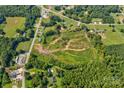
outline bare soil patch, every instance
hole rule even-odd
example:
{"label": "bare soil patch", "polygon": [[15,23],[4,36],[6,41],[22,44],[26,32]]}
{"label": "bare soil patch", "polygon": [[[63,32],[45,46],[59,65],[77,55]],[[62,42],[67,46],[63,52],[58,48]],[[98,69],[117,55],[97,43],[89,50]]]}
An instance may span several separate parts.
{"label": "bare soil patch", "polygon": [[43,48],[44,47],[40,44],[35,44],[34,48],[41,54],[41,53],[47,55],[50,53],[47,49]]}

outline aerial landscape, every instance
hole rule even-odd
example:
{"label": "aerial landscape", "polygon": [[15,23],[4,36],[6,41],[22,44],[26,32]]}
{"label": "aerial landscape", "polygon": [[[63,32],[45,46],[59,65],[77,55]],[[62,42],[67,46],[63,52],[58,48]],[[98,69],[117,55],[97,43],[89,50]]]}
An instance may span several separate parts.
{"label": "aerial landscape", "polygon": [[38,5],[5,5],[0,7],[0,88],[120,88],[124,87],[124,5],[53,5],[46,5],[42,6]]}

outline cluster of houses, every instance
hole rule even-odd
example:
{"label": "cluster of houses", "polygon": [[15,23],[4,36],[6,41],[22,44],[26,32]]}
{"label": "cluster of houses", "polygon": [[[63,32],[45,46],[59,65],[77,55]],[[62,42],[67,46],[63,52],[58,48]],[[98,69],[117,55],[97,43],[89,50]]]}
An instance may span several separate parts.
{"label": "cluster of houses", "polygon": [[102,22],[100,21],[97,21],[93,22],[93,24],[102,24]]}
{"label": "cluster of houses", "polygon": [[23,72],[23,68],[22,68],[15,70],[9,73],[9,75],[12,80],[16,80],[19,81],[23,79],[23,74],[22,76]]}
{"label": "cluster of houses", "polygon": [[25,65],[26,57],[26,53],[22,54],[20,54],[16,57],[15,61],[17,65],[17,69],[16,70],[12,70],[8,68],[6,71],[9,73],[9,78],[10,76],[11,80],[15,80],[13,82],[13,87],[17,87],[16,81],[17,82],[22,81],[23,77],[24,70],[23,67],[24,63]]}

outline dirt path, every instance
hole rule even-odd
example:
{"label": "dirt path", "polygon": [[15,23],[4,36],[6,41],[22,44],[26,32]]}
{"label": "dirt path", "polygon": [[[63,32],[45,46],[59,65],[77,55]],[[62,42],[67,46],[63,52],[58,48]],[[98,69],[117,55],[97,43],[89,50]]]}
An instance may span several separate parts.
{"label": "dirt path", "polygon": [[63,50],[67,50],[78,51],[84,51],[85,49],[86,48],[79,49],[75,49],[67,48],[69,49],[65,49]]}
{"label": "dirt path", "polygon": [[69,48],[69,47],[72,41],[73,43],[74,40],[78,40],[77,39],[73,39],[69,41],[65,47],[66,48],[57,49],[50,51],[52,53],[60,51],[72,50],[73,51],[83,51],[87,48],[77,49]]}
{"label": "dirt path", "polygon": [[60,51],[67,51],[65,50],[77,51],[78,52],[86,50],[86,48],[78,49],[66,48],[62,48],[64,49],[56,49],[49,52],[52,53]]}
{"label": "dirt path", "polygon": [[69,40],[69,41],[65,47],[65,50],[68,50],[70,45],[73,40]]}
{"label": "dirt path", "polygon": [[59,41],[62,37],[59,37],[57,38],[53,41],[51,42],[47,48],[48,50],[50,46],[53,45]]}
{"label": "dirt path", "polygon": [[58,38],[54,40],[54,41],[49,44],[51,45],[57,43],[61,38],[61,37]]}

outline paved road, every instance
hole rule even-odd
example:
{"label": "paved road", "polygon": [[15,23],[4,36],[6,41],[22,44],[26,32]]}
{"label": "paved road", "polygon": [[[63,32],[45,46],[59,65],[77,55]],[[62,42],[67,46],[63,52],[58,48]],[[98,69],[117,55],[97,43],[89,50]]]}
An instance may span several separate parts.
{"label": "paved road", "polygon": [[[45,10],[55,14],[64,18],[66,18],[76,22],[79,23],[79,22],[85,25],[124,25],[124,24],[115,24],[117,23],[113,24],[89,24],[83,23],[80,21],[78,21],[74,19],[68,17],[60,13],[54,11],[50,9],[48,9],[42,6],[43,10],[44,8]],[[120,13],[123,14],[124,14],[124,13]]]}
{"label": "paved road", "polygon": [[[32,50],[37,36],[40,26],[42,18],[43,17],[40,17],[38,24],[36,26],[36,31],[34,37],[30,46],[29,52],[27,53],[27,57],[25,63],[26,64],[29,60],[30,55]],[[23,77],[22,84],[22,88],[25,88],[25,73],[24,75],[25,71],[25,67],[23,67],[24,71],[23,72]],[[42,10],[41,12],[41,16],[42,16]]]}

